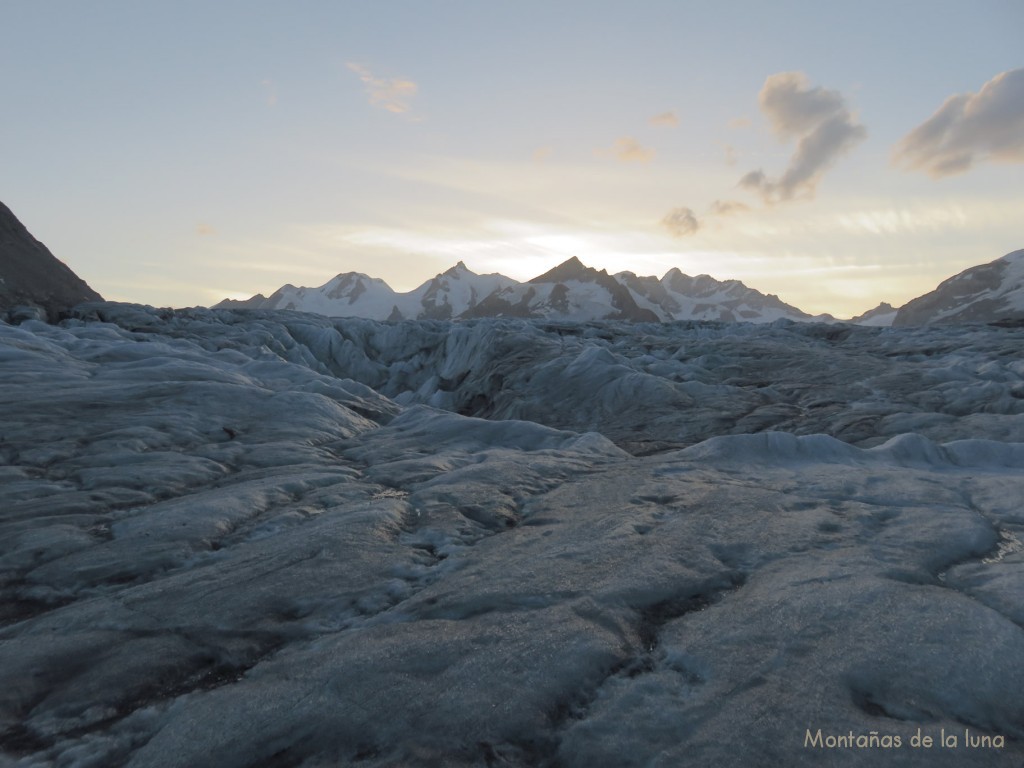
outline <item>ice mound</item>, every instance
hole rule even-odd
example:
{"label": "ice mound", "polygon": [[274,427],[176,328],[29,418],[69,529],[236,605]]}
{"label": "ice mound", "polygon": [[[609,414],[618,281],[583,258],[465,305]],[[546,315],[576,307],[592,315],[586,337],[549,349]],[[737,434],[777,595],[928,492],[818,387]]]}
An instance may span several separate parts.
{"label": "ice mound", "polygon": [[[58,327],[30,321],[0,331],[0,763],[23,766],[319,766],[938,765],[1018,768],[1024,760],[1024,545],[1024,448],[1020,440],[1020,331],[1006,328],[914,331],[793,326],[744,327],[486,322],[459,325],[332,321],[291,313],[154,309],[100,304]],[[958,748],[915,749],[916,733],[958,735]],[[888,747],[836,747],[872,734],[888,737]]]}
{"label": "ice mound", "polygon": [[1000,467],[1024,469],[1024,444],[975,439],[938,444],[918,434],[904,434],[891,438],[881,445],[866,449],[850,445],[827,435],[797,435],[779,432],[764,432],[755,434],[716,437],[681,451],[688,458],[707,462],[712,465],[725,463],[792,464],[808,463],[819,464],[833,463],[858,465],[881,464],[894,466],[940,468],[945,467]]}

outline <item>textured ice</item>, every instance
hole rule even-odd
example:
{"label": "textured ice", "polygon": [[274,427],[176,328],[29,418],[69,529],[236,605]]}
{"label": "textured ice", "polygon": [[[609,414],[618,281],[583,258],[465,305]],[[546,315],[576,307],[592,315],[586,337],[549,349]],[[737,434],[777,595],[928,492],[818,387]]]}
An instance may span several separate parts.
{"label": "textured ice", "polygon": [[[166,310],[98,303],[57,328],[34,321],[0,327],[0,762],[13,765],[140,766],[585,766],[858,765],[1019,766],[1024,760],[1024,386],[1020,328],[894,329],[776,322],[772,325],[557,323],[515,321],[388,323],[266,311]],[[900,736],[902,748],[808,748],[806,733]],[[913,749],[916,730],[959,734],[960,748]],[[963,730],[1001,740],[1002,747],[967,748]]]}

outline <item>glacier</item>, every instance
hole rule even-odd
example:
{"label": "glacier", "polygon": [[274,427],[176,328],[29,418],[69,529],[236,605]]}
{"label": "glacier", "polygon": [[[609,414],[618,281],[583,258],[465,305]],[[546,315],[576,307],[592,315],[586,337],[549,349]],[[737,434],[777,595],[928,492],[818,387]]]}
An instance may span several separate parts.
{"label": "glacier", "polygon": [[[389,322],[268,310],[164,309],[109,303],[80,304],[61,324],[0,322],[0,764],[16,766],[812,766],[1020,766],[1024,755],[1024,328],[975,325],[891,328],[778,320],[767,324],[591,322],[497,319]],[[965,728],[1001,747],[913,748],[913,735],[964,734]],[[808,745],[816,732],[866,738],[862,748]],[[890,737],[888,747],[870,746],[871,734]]]}

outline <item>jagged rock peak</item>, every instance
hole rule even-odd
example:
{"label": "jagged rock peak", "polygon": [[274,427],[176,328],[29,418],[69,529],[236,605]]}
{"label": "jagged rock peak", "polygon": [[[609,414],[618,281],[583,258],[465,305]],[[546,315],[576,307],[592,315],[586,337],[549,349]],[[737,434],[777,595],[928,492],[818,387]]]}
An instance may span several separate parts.
{"label": "jagged rock peak", "polygon": [[475,274],[468,268],[461,259],[458,263],[441,274],[444,276],[457,277],[464,275],[471,275]]}
{"label": "jagged rock peak", "polygon": [[583,264],[577,256],[573,256],[552,269],[528,281],[530,283],[555,283],[573,280],[590,281],[602,273]]}

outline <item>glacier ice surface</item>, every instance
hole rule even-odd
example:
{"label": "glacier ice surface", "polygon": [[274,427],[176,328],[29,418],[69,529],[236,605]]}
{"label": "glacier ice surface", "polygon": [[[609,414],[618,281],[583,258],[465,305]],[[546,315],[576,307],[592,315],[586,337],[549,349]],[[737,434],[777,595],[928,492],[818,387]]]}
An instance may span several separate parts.
{"label": "glacier ice surface", "polygon": [[[525,322],[516,320],[392,323],[264,311],[180,310],[95,303],[59,326],[0,324],[0,762],[18,766],[343,765],[531,766],[892,765],[1019,766],[1024,759],[1024,415],[1022,329],[977,326],[895,329],[789,323],[762,325]],[[806,732],[899,735],[899,749],[807,747]],[[961,734],[960,749],[914,750],[908,742],[915,731]],[[966,748],[963,729],[1006,740],[1002,748]]]}

